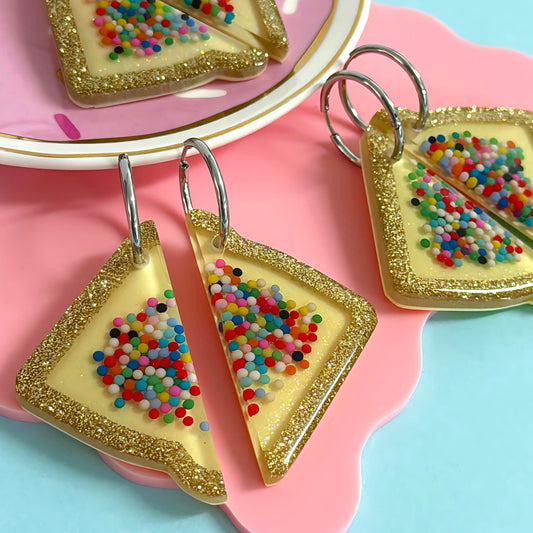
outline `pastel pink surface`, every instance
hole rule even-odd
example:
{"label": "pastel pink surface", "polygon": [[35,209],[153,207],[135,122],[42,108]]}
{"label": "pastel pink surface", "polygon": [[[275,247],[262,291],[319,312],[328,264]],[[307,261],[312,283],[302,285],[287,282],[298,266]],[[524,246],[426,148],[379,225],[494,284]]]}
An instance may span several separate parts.
{"label": "pastel pink surface", "polygon": [[[375,333],[323,419],[287,476],[277,486],[263,487],[236,398],[187,237],[179,199],[176,162],[137,168],[134,173],[141,220],[155,218],[195,362],[229,495],[225,511],[242,532],[341,531],[352,521],[360,495],[360,455],[365,442],[374,430],[401,410],[415,387],[421,370],[420,333],[428,313],[400,310],[387,301],[382,293],[360,172],[331,146],[316,94],[293,111],[255,134],[215,151],[228,187],[233,227],[242,235],[285,251],[333,277],[373,303],[380,319]],[[3,167],[0,220],[4,229],[0,237],[6,259],[1,264],[4,300],[2,322],[10,326],[10,337],[0,354],[0,413],[17,419],[33,419],[21,410],[14,397],[13,382],[18,368],[62,313],[127,234],[118,178],[114,171],[58,172]],[[478,105],[526,108],[531,106],[528,88],[496,77],[487,85],[479,73],[503,63],[510,72],[526,72],[533,67],[532,59],[514,52],[483,48],[462,41],[434,19],[414,11],[373,5],[362,43],[378,42],[393,47],[408,56],[424,77],[432,108],[447,105]],[[398,68],[384,58],[363,58],[351,66],[368,72],[389,91],[399,106],[415,108],[417,102],[410,84]],[[215,210],[214,194],[205,168],[197,156],[192,158],[191,178],[192,197],[197,206]],[[169,486],[166,476],[106,459],[112,467],[135,482]],[[355,101],[367,118],[377,109],[377,103],[361,89]],[[462,69],[464,56],[477,68]],[[436,61],[434,50],[446,50]],[[276,510],[257,513],[257,509]]]}

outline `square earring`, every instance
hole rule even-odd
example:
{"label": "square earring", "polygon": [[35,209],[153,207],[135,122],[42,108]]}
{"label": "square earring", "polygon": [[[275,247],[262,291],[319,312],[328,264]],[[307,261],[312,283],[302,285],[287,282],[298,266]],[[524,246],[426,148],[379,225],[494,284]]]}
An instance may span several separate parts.
{"label": "square earring", "polygon": [[[427,94],[420,75],[405,57],[390,48],[378,45],[365,45],[354,50],[342,70],[329,78],[322,89],[321,104],[333,141],[342,153],[362,168],[384,291],[391,301],[402,307],[433,309],[495,309],[530,302],[533,295],[533,185],[531,179],[533,172],[533,113],[524,110],[474,107],[446,108],[428,111]],[[379,85],[363,74],[347,70],[352,60],[364,53],[378,53],[392,58],[408,72],[417,89],[420,104],[419,112],[398,109]],[[338,82],[344,107],[354,124],[364,131],[360,144],[360,158],[343,142],[329,119],[329,94]],[[346,92],[346,81],[354,81],[365,86],[379,98],[385,108],[374,116],[368,125],[359,117]]]}

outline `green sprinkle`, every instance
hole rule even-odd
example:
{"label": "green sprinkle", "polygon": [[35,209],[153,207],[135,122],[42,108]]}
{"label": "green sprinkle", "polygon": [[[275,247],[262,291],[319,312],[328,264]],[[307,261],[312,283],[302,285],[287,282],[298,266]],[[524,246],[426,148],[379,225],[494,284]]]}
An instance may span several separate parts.
{"label": "green sprinkle", "polygon": [[156,393],[160,393],[164,391],[165,390],[165,386],[161,383],[158,383],[154,385],[154,390]]}
{"label": "green sprinkle", "polygon": [[171,413],[166,413],[163,417],[164,422],[168,424],[173,422],[174,418],[174,415]]}
{"label": "green sprinkle", "polygon": [[322,319],[321,315],[315,314],[312,318],[313,322],[317,323],[321,323],[323,319]]}
{"label": "green sprinkle", "polygon": [[184,408],[188,410],[193,408],[194,406],[194,401],[191,399],[186,399],[182,404]]}
{"label": "green sprinkle", "polygon": [[125,378],[129,378],[132,376],[133,372],[133,371],[131,368],[127,367],[123,369],[121,373]]}
{"label": "green sprinkle", "polygon": [[118,58],[118,54],[114,52],[112,52],[109,54],[109,58],[113,60],[119,59]]}
{"label": "green sprinkle", "polygon": [[420,242],[423,248],[429,248],[431,243],[430,242],[428,239],[422,239]]}
{"label": "green sprinkle", "polygon": [[167,298],[173,298],[174,296],[174,294],[172,290],[168,289],[164,291],[164,296]]}

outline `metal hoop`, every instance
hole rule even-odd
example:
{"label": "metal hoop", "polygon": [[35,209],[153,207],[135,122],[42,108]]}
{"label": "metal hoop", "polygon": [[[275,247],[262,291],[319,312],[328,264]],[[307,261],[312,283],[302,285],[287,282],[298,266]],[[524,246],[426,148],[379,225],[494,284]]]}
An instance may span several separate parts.
{"label": "metal hoop", "polygon": [[[333,142],[342,153],[351,161],[360,166],[361,162],[360,158],[351,150],[347,146],[334,128],[329,117],[329,97],[332,87],[337,83],[352,80],[357,82],[363,85],[372,91],[382,103],[388,113],[394,133],[395,141],[395,146],[391,156],[392,160],[399,160],[403,152],[404,144],[404,132],[398,112],[391,100],[381,87],[370,78],[360,73],[346,70],[342,70],[328,77],[322,88],[321,95],[321,111],[324,112],[329,129],[331,133],[331,138]],[[368,126],[363,122],[364,127],[357,123],[365,131]]]}
{"label": "metal hoop", "polygon": [[[409,75],[414,85],[418,95],[419,105],[418,119],[414,129],[418,131],[424,128],[427,119],[428,111],[428,95],[420,74],[407,59],[407,58],[395,50],[386,46],[373,44],[367,44],[354,49],[345,63],[342,69],[347,70],[351,62],[357,57],[366,53],[377,53],[391,58],[403,68]],[[339,88],[339,92],[345,109],[354,122],[363,129],[366,129],[367,125],[359,116],[348,97],[346,88],[346,84],[343,80]]]}
{"label": "metal hoop", "polygon": [[215,188],[219,213],[219,233],[213,241],[214,246],[220,249],[224,247],[229,231],[229,208],[226,190],[220,169],[214,155],[208,146],[203,140],[196,138],[189,138],[184,143],[180,161],[179,174],[181,198],[186,215],[193,209],[188,181],[188,174],[189,164],[185,159],[187,153],[190,147],[197,150],[203,158],[208,167]]}
{"label": "metal hoop", "polygon": [[132,251],[133,261],[136,266],[143,266],[148,264],[149,258],[143,252],[141,245],[140,226],[136,199],[132,176],[132,171],[128,155],[124,153],[118,156],[118,161],[119,171],[123,195],[126,213],[128,221]]}

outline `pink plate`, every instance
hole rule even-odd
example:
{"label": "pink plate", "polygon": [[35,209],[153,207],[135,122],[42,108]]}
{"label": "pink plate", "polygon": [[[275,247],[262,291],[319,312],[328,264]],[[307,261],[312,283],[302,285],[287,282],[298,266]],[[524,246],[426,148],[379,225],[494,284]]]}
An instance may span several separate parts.
{"label": "pink plate", "polygon": [[15,37],[6,41],[6,49],[0,59],[0,92],[11,96],[0,101],[0,163],[43,168],[73,169],[110,168],[114,165],[113,153],[128,152],[134,165],[173,160],[184,139],[195,136],[208,140],[213,147],[236,139],[261,127],[290,110],[314,91],[328,74],[338,68],[358,39],[366,21],[370,0],[279,0],[277,4],[285,25],[290,45],[288,55],[282,64],[272,60],[263,74],[251,80],[235,82],[215,81],[200,88],[173,95],[99,109],[83,109],[71,103],[56,73],[60,66],[44,2],[37,3],[33,8],[31,17],[21,18],[12,10],[7,10],[0,24]]}
{"label": "pink plate", "polygon": [[[398,309],[385,299],[382,291],[360,171],[340,155],[330,143],[325,122],[318,110],[318,93],[288,114],[260,131],[215,151],[227,184],[233,226],[244,236],[283,250],[336,279],[369,300],[377,309],[379,324],[362,355],[295,464],[280,483],[267,489],[262,483],[222,353],[186,233],[179,199],[176,161],[138,168],[134,172],[141,219],[153,218],[157,224],[197,370],[229,494],[225,510],[240,531],[267,532],[318,531],[338,532],[345,530],[355,514],[360,494],[360,456],[369,435],[403,408],[415,386],[421,371],[420,332],[429,313]],[[16,371],[53,324],[127,234],[117,171],[42,171],[2,167],[4,191],[0,199],[1,247],[7,260],[1,262],[3,289],[2,323],[10,326],[0,353],[0,413],[17,419],[34,420],[17,406],[13,385]],[[379,42],[403,52],[422,73],[429,92],[431,106],[468,105],[531,107],[529,87],[496,77],[489,86],[479,74],[500,63],[513,72],[528,72],[533,68],[533,61],[522,54],[472,45],[458,38],[434,19],[415,11],[373,5],[362,42]],[[366,63],[361,57],[361,67],[387,88],[398,105],[415,108],[417,99],[410,84],[396,66],[379,56]],[[204,166],[196,156],[192,159],[191,188],[195,205],[215,210],[214,192]],[[105,459],[117,471],[136,482],[168,487],[166,476]],[[356,102],[368,118],[377,108],[377,103],[362,91]],[[477,68],[457,71],[466,56]]]}

